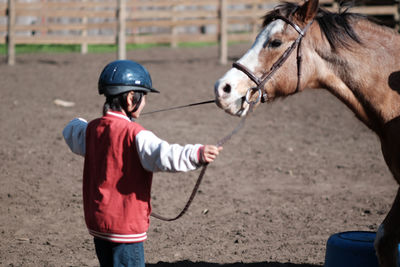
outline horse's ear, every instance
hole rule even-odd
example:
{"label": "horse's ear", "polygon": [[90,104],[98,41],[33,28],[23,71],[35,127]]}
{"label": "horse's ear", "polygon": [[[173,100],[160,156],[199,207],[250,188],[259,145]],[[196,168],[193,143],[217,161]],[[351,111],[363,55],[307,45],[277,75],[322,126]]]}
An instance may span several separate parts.
{"label": "horse's ear", "polygon": [[319,5],[319,0],[307,0],[300,8],[298,12],[299,16],[302,20],[303,22],[307,23],[315,17],[318,11]]}

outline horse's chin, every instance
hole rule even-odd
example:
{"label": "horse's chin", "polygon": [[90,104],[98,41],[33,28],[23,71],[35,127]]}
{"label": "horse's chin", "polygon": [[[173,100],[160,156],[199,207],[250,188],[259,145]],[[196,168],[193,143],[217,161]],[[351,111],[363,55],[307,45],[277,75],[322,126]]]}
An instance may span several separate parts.
{"label": "horse's chin", "polygon": [[235,114],[231,114],[239,117],[242,117],[246,115],[248,111],[248,107],[244,107],[242,106]]}
{"label": "horse's chin", "polygon": [[245,102],[243,98],[240,98],[235,101],[228,103],[225,102],[217,99],[216,104],[227,113],[231,115],[241,117],[246,115],[248,110],[248,106]]}

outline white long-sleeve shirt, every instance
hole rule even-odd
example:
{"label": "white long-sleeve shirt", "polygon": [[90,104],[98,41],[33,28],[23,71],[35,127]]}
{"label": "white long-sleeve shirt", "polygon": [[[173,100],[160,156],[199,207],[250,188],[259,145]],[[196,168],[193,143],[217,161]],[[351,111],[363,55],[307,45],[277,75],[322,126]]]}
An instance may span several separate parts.
{"label": "white long-sleeve shirt", "polygon": [[[200,144],[189,144],[182,146],[178,144],[171,144],[159,138],[153,133],[147,130],[141,130],[136,136],[135,140],[136,146],[142,166],[145,169],[152,172],[164,171],[169,172],[177,172],[195,170],[201,165],[200,158],[200,150],[203,146]],[[88,124],[87,121],[81,118],[75,118],[67,124],[63,131],[64,138],[67,144],[73,153],[83,156],[85,156],[85,145],[86,129]],[[121,117],[122,116],[129,120],[129,118],[120,114],[112,112],[108,112],[109,115]]]}

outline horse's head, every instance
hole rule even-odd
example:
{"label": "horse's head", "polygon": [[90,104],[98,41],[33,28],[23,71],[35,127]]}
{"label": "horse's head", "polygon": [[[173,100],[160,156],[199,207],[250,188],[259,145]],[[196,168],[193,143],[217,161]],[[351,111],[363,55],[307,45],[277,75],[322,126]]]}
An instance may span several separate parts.
{"label": "horse's head", "polygon": [[265,16],[262,30],[257,37],[250,50],[220,79],[215,83],[215,92],[217,105],[228,113],[233,115],[242,116],[247,113],[249,106],[249,102],[258,102],[257,100],[261,98],[259,94],[263,92],[269,101],[279,96],[284,96],[295,93],[299,88],[300,84],[297,82],[301,79],[301,87],[305,86],[308,79],[307,75],[310,76],[310,71],[303,68],[300,76],[301,67],[297,65],[300,57],[299,53],[303,52],[303,64],[307,66],[307,61],[309,57],[301,47],[303,36],[310,26],[314,18],[317,13],[319,4],[318,0],[309,0],[300,6],[293,4],[284,4],[285,8],[277,8]]}

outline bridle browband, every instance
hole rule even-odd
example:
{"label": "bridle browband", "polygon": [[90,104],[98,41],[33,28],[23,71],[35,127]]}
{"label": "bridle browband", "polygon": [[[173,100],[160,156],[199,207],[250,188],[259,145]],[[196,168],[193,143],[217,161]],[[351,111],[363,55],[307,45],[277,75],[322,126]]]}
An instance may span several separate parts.
{"label": "bridle browband", "polygon": [[[270,80],[273,75],[283,64],[294,50],[297,46],[297,67],[298,71],[297,76],[297,81],[296,92],[298,92],[300,88],[301,72],[302,56],[300,46],[301,48],[301,42],[306,33],[310,27],[314,20],[312,20],[302,29],[296,24],[291,21],[287,18],[278,14],[274,19],[275,20],[280,19],[284,21],[295,29],[299,34],[295,41],[286,49],[279,59],[275,62],[267,73],[263,74],[261,78],[256,77],[255,74],[242,64],[238,62],[233,62],[233,67],[241,71],[247,75],[256,85],[256,87],[249,88],[247,92],[245,97],[245,101],[249,104],[252,102],[255,104],[260,101],[263,103],[267,101],[268,99],[267,93],[264,87],[267,81]],[[258,96],[255,101],[250,101],[251,93],[258,91]]]}

